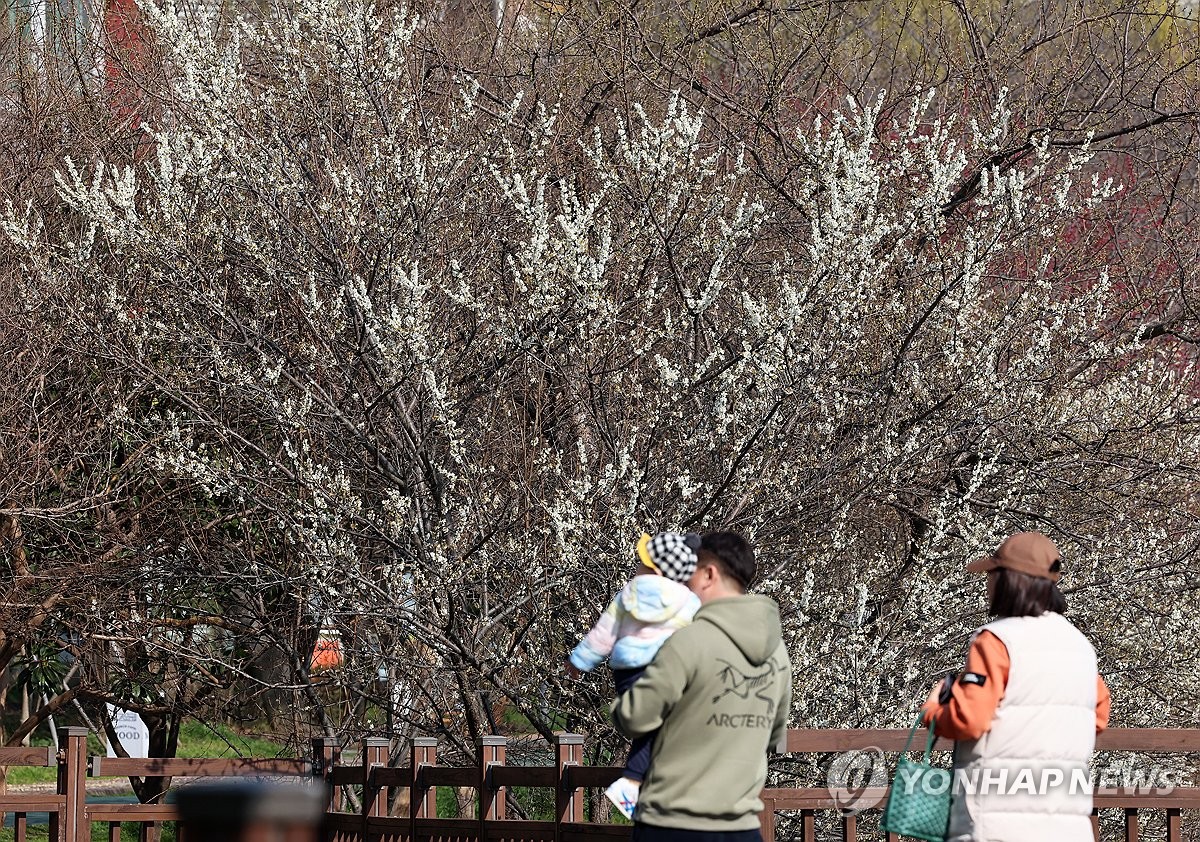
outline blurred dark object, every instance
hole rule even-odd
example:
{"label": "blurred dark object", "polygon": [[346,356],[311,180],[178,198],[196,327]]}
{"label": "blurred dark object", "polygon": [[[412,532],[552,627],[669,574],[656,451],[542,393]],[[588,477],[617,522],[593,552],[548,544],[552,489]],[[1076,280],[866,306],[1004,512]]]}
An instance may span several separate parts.
{"label": "blurred dark object", "polygon": [[325,786],[315,783],[273,783],[239,780],[195,784],[180,788],[175,795],[179,817],[180,842],[317,842],[320,823],[328,800]]}

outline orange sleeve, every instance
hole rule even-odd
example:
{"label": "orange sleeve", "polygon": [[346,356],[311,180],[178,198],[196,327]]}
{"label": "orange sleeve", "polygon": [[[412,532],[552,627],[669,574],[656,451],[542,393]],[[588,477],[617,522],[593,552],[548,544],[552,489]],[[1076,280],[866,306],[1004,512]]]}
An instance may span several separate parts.
{"label": "orange sleeve", "polygon": [[1096,728],[1096,732],[1099,733],[1107,728],[1110,716],[1111,706],[1111,695],[1109,689],[1101,676],[1098,673],[1097,678]]}
{"label": "orange sleeve", "polygon": [[[976,740],[989,730],[997,707],[1004,694],[1010,669],[1010,659],[1005,644],[991,632],[984,630],[975,637],[968,652],[965,667],[952,686],[950,699],[943,705],[936,702],[927,703],[923,708],[924,720],[928,721],[931,716],[936,716],[936,732],[938,736],[956,740]],[[968,674],[975,676],[972,681],[963,681]]]}

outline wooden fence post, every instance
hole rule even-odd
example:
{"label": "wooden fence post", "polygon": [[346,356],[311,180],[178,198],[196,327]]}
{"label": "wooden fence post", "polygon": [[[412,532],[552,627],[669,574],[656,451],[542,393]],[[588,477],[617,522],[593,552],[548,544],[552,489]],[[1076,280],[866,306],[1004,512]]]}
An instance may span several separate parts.
{"label": "wooden fence post", "polygon": [[381,787],[375,782],[374,773],[375,768],[387,765],[389,760],[390,740],[385,738],[370,737],[363,739],[361,754],[363,770],[362,807],[362,840],[370,839],[369,826],[371,818],[385,816],[387,811],[387,799],[381,791]]}
{"label": "wooden fence post", "polygon": [[775,800],[763,797],[762,800],[764,805],[762,813],[760,815],[760,832],[763,842],[774,842],[775,832]]}
{"label": "wooden fence post", "polygon": [[58,768],[58,794],[66,797],[59,829],[60,838],[65,842],[90,842],[89,824],[85,819],[88,728],[76,726],[68,726],[59,729],[62,746]]}
{"label": "wooden fence post", "polygon": [[570,782],[569,771],[572,766],[582,766],[583,756],[583,737],[577,734],[557,733],[555,737],[556,755],[556,802],[554,835],[556,842],[560,842],[562,833],[561,824],[572,822],[582,822],[584,817],[584,795]]}
{"label": "wooden fence post", "polygon": [[478,815],[480,823],[479,842],[486,842],[485,822],[506,818],[505,788],[493,785],[491,770],[495,767],[505,765],[507,738],[500,736],[485,736],[480,739],[478,754],[479,774],[478,797]]}
{"label": "wooden fence post", "polygon": [[421,768],[427,766],[435,766],[437,762],[437,739],[430,737],[420,737],[412,739],[410,752],[411,786],[409,804],[410,833],[408,842],[418,842],[417,819],[433,818],[437,817],[436,790],[426,785],[422,779]]}
{"label": "wooden fence post", "polygon": [[816,842],[816,834],[815,811],[811,809],[801,810],[801,834],[800,838],[801,842]]}
{"label": "wooden fence post", "polygon": [[[857,815],[853,814],[849,814],[841,816],[842,826],[842,838],[843,842],[857,842]],[[766,842],[773,842],[774,829],[772,826],[772,837]]]}
{"label": "wooden fence post", "polygon": [[328,737],[312,738],[313,767],[314,777],[320,778],[327,786],[329,795],[328,812],[339,812],[342,808],[342,788],[331,786],[331,778],[332,770],[341,761],[341,747],[339,741]]}

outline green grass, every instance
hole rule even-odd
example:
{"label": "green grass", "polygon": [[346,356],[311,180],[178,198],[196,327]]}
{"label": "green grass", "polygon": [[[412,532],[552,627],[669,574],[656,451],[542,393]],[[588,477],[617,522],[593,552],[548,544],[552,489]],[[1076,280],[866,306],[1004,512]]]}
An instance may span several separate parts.
{"label": "green grass", "polygon": [[[49,842],[48,827],[42,824],[41,826],[31,826],[27,828],[26,839],[30,842]],[[122,827],[121,838],[123,842],[137,842],[139,838],[139,829],[137,825],[126,823]],[[92,842],[105,842],[108,838],[108,825],[96,823],[92,828]],[[173,823],[169,823],[162,827],[160,838],[161,842],[174,842],[176,836]],[[14,831],[10,828],[0,830],[0,842],[14,842]]]}
{"label": "green grass", "polygon": [[24,767],[8,766],[7,783],[11,785],[20,785],[38,783],[54,783],[58,777],[56,767]]}
{"label": "green grass", "polygon": [[[513,707],[506,707],[501,711],[498,724],[502,733],[508,735],[515,735],[536,733],[537,730],[525,715]],[[566,730],[567,716],[566,710],[551,714],[548,724],[551,730],[561,731]]]}
{"label": "green grass", "polygon": [[279,757],[284,749],[283,744],[260,737],[240,735],[225,726],[210,726],[190,720],[181,727],[178,753],[178,757],[208,757],[215,758],[238,757]]}

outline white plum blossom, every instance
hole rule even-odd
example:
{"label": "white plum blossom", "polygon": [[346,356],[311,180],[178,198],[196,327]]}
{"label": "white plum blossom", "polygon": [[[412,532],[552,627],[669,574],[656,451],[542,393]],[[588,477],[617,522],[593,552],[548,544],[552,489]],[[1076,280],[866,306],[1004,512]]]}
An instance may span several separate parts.
{"label": "white plum blossom", "polygon": [[984,620],[983,585],[962,567],[1016,529],[1044,529],[1063,547],[1073,616],[1097,643],[1126,724],[1185,724],[1194,719],[1195,669],[1173,678],[1189,686],[1150,712],[1137,707],[1163,688],[1136,667],[1194,639],[1197,590],[1183,591],[1197,543],[1194,459],[1199,450],[1194,369],[1122,322],[1120,292],[1102,265],[1077,265],[1060,251],[1065,227],[1122,188],[1090,170],[1094,152],[1037,141],[1023,158],[985,165],[1015,131],[1003,95],[992,113],[958,121],[933,90],[891,113],[884,94],[794,128],[806,164],[775,185],[679,91],[635,105],[582,131],[552,104],[490,90],[468,73],[423,66],[420,20],[405,9],[350,1],[273,5],[228,27],[194,26],[168,1],[144,6],[168,57],[167,87],[147,135],[153,152],[132,166],[64,160],[58,190],[85,235],[72,246],[32,208],[9,208],[0,225],[34,285],[46,290],[77,276],[74,329],[163,399],[156,406],[121,405],[121,421],[149,452],[149,469],[195,487],[286,544],[291,568],[270,573],[328,620],[356,629],[363,663],[379,657],[413,680],[413,722],[443,721],[428,710],[465,705],[480,728],[487,698],[505,698],[529,715],[566,708],[600,729],[600,697],[584,699],[556,678],[562,656],[634,566],[633,544],[642,530],[735,527],[757,543],[764,591],[780,600],[797,677],[793,719],[805,727],[906,723],[937,673],[958,663],[968,632]]}

